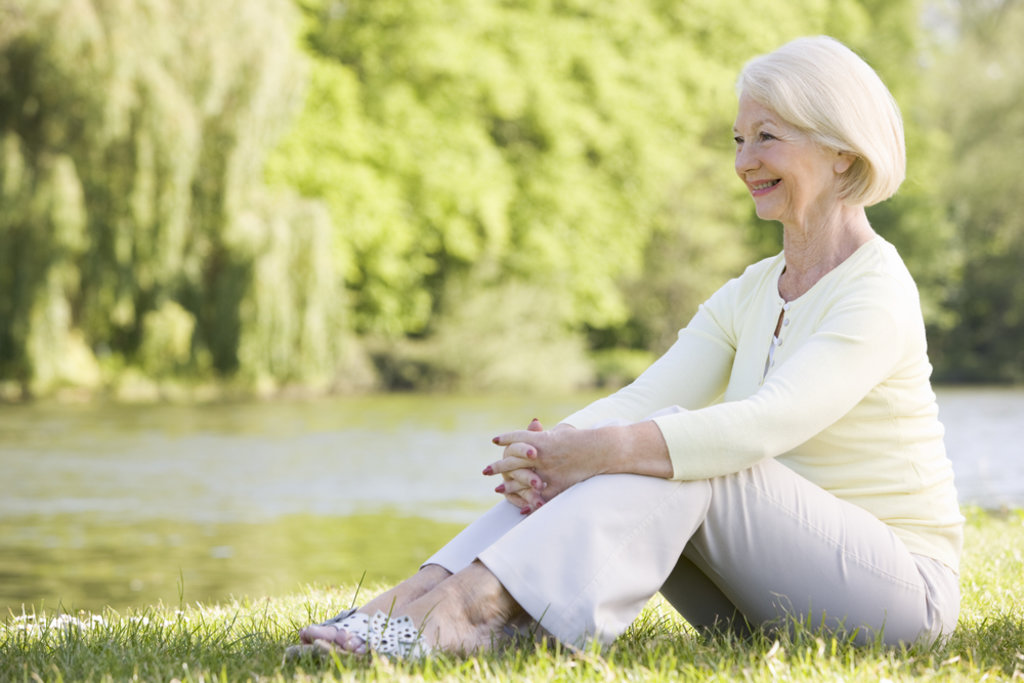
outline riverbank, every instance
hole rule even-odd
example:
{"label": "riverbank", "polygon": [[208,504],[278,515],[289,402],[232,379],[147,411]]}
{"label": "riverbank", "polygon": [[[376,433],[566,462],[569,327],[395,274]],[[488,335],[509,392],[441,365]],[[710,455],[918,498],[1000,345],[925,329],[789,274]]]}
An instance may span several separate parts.
{"label": "riverbank", "polygon": [[551,644],[525,644],[515,651],[483,656],[448,657],[417,663],[342,658],[332,661],[283,662],[282,653],[303,624],[326,617],[350,602],[356,586],[310,587],[298,593],[267,598],[250,596],[219,604],[161,604],[134,611],[66,614],[55,612],[6,616],[0,624],[0,680],[244,680],[302,681],[315,680],[564,680],[581,681],[628,680],[682,680],[705,681],[733,678],[755,681],[779,680],[813,681],[824,680],[869,681],[909,679],[942,681],[1013,680],[1024,676],[1024,509],[993,513],[970,507],[962,572],[963,604],[958,629],[946,644],[900,650],[877,647],[858,648],[819,634],[801,633],[781,641],[760,637],[745,643],[722,637],[706,642],[695,637],[673,611],[658,600],[652,601],[634,627],[606,651],[573,654]]}
{"label": "riverbank", "polygon": [[[221,604],[235,595],[284,595],[305,584],[355,583],[363,572],[386,583],[408,573],[458,530],[499,500],[481,469],[497,455],[492,436],[536,417],[548,425],[594,398],[588,394],[536,397],[396,394],[319,400],[130,406],[95,404],[5,406],[0,413],[0,457],[9,485],[0,500],[0,616],[28,605],[94,610],[177,602],[181,582],[186,603]],[[939,388],[939,406],[962,505],[999,509],[1024,508],[1024,388]]]}

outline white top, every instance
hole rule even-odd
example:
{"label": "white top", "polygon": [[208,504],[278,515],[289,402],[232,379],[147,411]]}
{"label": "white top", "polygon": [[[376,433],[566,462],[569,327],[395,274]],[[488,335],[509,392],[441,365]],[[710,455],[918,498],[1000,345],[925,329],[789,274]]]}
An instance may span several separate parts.
{"label": "white top", "polygon": [[[701,479],[737,472],[767,458],[776,458],[803,476],[837,496],[861,506],[889,525],[913,552],[937,559],[955,569],[959,564],[963,525],[930,377],[924,327],[916,285],[893,246],[878,236],[863,246],[796,300],[784,302],[778,292],[778,281],[785,265],[783,253],[755,264],[705,301],[671,348],[632,384],[568,417],[565,422],[582,429],[613,419],[638,421],[667,406],[680,405],[685,411],[654,418],[666,440],[676,479]],[[778,337],[772,339],[781,313],[785,313]]]}

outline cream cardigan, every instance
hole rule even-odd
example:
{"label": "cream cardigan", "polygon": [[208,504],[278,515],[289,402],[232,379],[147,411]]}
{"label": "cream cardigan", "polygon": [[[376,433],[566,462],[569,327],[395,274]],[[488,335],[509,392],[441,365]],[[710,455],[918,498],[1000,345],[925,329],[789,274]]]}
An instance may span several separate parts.
{"label": "cream cardigan", "polygon": [[[708,478],[740,471],[766,458],[775,458],[819,486],[865,509],[890,526],[911,552],[935,558],[955,569],[959,565],[963,525],[930,377],[923,320],[916,285],[892,244],[877,236],[818,281],[809,291],[786,305],[778,293],[778,279],[785,265],[782,253],[753,265],[714,294],[680,333],[677,342],[633,383],[571,415],[564,422],[582,429],[612,419],[638,421],[672,404],[686,410],[654,419],[666,440],[676,480]],[[775,328],[784,310],[783,324],[770,366],[765,368]]]}

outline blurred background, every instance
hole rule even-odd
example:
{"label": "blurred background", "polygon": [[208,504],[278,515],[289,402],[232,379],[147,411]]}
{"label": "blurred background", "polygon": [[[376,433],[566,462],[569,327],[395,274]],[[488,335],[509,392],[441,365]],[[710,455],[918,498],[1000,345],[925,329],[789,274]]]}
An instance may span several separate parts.
{"label": "blurred background", "polygon": [[[477,476],[491,433],[540,417],[553,422],[600,390],[620,386],[664,350],[706,296],[752,261],[780,250],[780,228],[758,220],[733,168],[734,80],[744,61],[799,35],[827,33],[845,41],[879,71],[903,109],[908,147],[908,179],[896,197],[869,211],[875,229],[898,247],[919,283],[950,447],[968,484],[983,461],[988,480],[964,501],[1020,505],[1020,433],[1024,360],[1024,218],[1017,188],[1024,151],[1024,1],[1016,0],[602,0],[0,0],[0,546],[1,607],[63,600],[82,606],[224,596],[226,591],[282,590],[351,568],[409,567],[489,497]],[[380,524],[412,542],[403,561],[338,558],[337,547],[373,547]],[[208,589],[196,589],[214,569],[193,570],[190,557],[240,568]],[[19,584],[49,572],[49,584]]]}

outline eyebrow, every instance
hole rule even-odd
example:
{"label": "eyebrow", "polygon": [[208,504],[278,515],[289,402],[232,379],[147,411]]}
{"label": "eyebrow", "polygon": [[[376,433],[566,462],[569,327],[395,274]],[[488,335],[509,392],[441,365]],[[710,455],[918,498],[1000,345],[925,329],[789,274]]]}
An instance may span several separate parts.
{"label": "eyebrow", "polygon": [[[767,118],[765,119],[761,119],[757,121],[753,124],[753,128],[757,128],[765,124],[780,125],[772,119]],[[739,129],[734,125],[732,130],[735,132],[739,132]]]}

